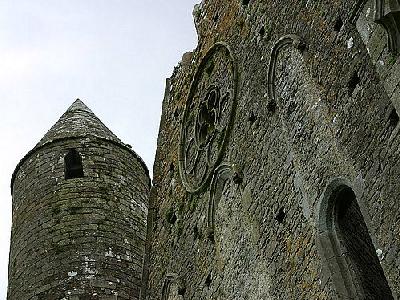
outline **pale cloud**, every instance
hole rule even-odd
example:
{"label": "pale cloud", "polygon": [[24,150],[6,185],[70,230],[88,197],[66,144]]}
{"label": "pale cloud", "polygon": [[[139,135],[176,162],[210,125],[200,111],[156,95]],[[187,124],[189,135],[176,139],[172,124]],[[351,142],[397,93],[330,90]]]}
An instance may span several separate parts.
{"label": "pale cloud", "polygon": [[62,72],[72,72],[74,64],[82,64],[82,53],[88,53],[88,49],[82,48],[77,49],[69,47],[61,41],[50,44],[43,44],[42,48],[37,46],[29,48],[21,49],[17,48],[3,49],[0,48],[0,71],[1,69],[0,76],[1,85],[19,85],[22,80],[28,80],[35,77],[44,70],[49,73]]}

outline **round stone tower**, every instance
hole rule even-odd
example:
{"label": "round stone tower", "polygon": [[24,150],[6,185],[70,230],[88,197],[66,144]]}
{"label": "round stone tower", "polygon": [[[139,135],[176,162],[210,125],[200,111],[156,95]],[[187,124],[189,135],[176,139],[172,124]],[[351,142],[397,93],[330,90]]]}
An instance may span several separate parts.
{"label": "round stone tower", "polygon": [[10,250],[8,300],[51,299],[138,299],[140,291],[142,267],[145,245],[147,207],[150,184],[150,180],[147,168],[139,156],[117,138],[80,100],[76,100],[72,105],[36,146],[19,163],[13,175],[11,185],[13,201],[11,246]]}

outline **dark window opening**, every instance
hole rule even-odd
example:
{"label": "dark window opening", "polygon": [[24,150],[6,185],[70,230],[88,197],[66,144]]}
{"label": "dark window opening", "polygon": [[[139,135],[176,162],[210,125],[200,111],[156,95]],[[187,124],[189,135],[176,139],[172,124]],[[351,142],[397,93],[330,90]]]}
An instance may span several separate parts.
{"label": "dark window opening", "polygon": [[196,240],[200,237],[200,233],[198,227],[196,226],[193,228],[194,240]]}
{"label": "dark window opening", "polygon": [[211,272],[210,272],[207,277],[205,281],[206,286],[209,288],[212,282],[212,279]]}
{"label": "dark window opening", "polygon": [[264,37],[264,36],[266,32],[264,26],[262,26],[259,31],[259,35],[262,37]]}
{"label": "dark window opening", "polygon": [[360,83],[361,81],[356,71],[349,80],[348,84],[348,88],[349,96],[351,96],[356,88]]}
{"label": "dark window opening", "polygon": [[389,126],[393,128],[396,127],[399,121],[399,117],[395,108],[394,107],[391,111],[390,115],[389,116]]}
{"label": "dark window opening", "polygon": [[254,111],[253,113],[252,111],[248,117],[248,121],[252,124],[256,121],[257,118],[255,114],[254,115]]}
{"label": "dark window opening", "polygon": [[220,14],[216,13],[213,18],[214,23],[217,23],[219,19],[219,15]]}
{"label": "dark window opening", "polygon": [[65,167],[65,179],[80,178],[84,177],[82,162],[82,160],[80,154],[74,149],[70,149],[64,159]]}
{"label": "dark window opening", "polygon": [[334,31],[339,32],[343,26],[343,22],[341,18],[339,17],[335,22],[334,27]]}
{"label": "dark window opening", "polygon": [[186,287],[179,287],[178,290],[178,295],[183,296],[184,296],[184,295],[186,292]]}
{"label": "dark window opening", "polygon": [[172,176],[173,176],[175,171],[175,167],[173,163],[171,162],[170,164],[168,173]]}
{"label": "dark window opening", "polygon": [[[333,192],[328,200],[327,208],[323,227],[328,230],[321,235],[329,239],[324,241],[329,245],[325,249],[329,265],[331,271],[334,284],[338,293],[350,298],[357,294],[363,299],[393,299],[390,289],[377,256],[376,251],[369,233],[354,192],[351,188],[345,185],[339,185]],[[327,253],[335,253],[333,257]]]}
{"label": "dark window opening", "polygon": [[276,110],[276,106],[277,106],[275,101],[271,99],[270,99],[267,105],[267,108],[269,112],[274,113]]}
{"label": "dark window opening", "polygon": [[169,224],[175,224],[177,220],[177,217],[175,212],[173,208],[171,206],[170,208],[167,212],[166,215],[166,219]]}
{"label": "dark window opening", "polygon": [[279,223],[283,223],[284,220],[286,215],[284,211],[284,209],[282,206],[279,210],[278,214],[275,217],[275,221],[276,219]]}

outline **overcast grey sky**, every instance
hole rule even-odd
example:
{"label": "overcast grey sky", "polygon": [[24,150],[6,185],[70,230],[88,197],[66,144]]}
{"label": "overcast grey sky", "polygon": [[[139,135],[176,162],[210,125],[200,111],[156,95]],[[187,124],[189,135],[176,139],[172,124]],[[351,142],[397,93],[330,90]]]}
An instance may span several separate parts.
{"label": "overcast grey sky", "polygon": [[0,97],[2,114],[0,119],[1,145],[0,191],[1,195],[0,240],[0,299],[6,299],[8,258],[11,221],[11,199],[9,185],[12,173],[19,160],[33,147],[76,98],[80,98],[123,141],[132,145],[134,150],[144,159],[151,172],[155,152],[165,79],[171,75],[174,67],[180,60],[182,54],[195,48],[197,39],[191,15],[193,7],[199,0],[36,0],[0,0]]}

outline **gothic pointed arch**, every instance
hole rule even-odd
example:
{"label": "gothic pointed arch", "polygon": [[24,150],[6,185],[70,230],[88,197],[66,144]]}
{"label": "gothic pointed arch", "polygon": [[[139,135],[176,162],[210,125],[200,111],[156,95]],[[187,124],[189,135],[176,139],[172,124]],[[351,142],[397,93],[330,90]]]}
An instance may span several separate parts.
{"label": "gothic pointed arch", "polygon": [[162,288],[161,295],[161,300],[183,300],[186,289],[185,284],[182,278],[181,278],[175,273],[168,273],[165,278],[164,281]]}
{"label": "gothic pointed arch", "polygon": [[347,182],[342,179],[335,179],[327,188],[320,204],[319,213],[317,222],[318,230],[318,238],[322,258],[329,270],[331,280],[340,299],[394,299],[376,253],[372,240],[359,205],[356,194]]}
{"label": "gothic pointed arch", "polygon": [[274,45],[271,52],[269,64],[268,69],[268,78],[267,76],[268,84],[268,97],[269,99],[268,108],[270,111],[274,111],[276,107],[276,73],[278,57],[281,51],[289,47],[293,47],[301,51],[305,50],[305,43],[303,39],[299,36],[294,34],[289,34],[281,37]]}
{"label": "gothic pointed arch", "polygon": [[[400,0],[370,0],[375,6],[374,21],[379,24],[384,28],[387,33],[389,51],[394,54],[398,54],[400,50]],[[353,10],[350,20],[350,22],[355,23],[359,17],[364,7],[370,1],[366,0],[358,0]]]}
{"label": "gothic pointed arch", "polygon": [[389,51],[393,53],[398,53],[400,49],[400,0],[375,0],[375,22],[382,25],[388,33],[388,43]]}
{"label": "gothic pointed arch", "polygon": [[235,174],[234,169],[230,163],[223,163],[217,167],[214,172],[212,180],[210,185],[209,198],[208,215],[207,213],[208,221],[208,231],[209,237],[213,236],[215,229],[215,218],[216,208],[220,199],[221,198],[224,186],[227,180],[233,179]]}

